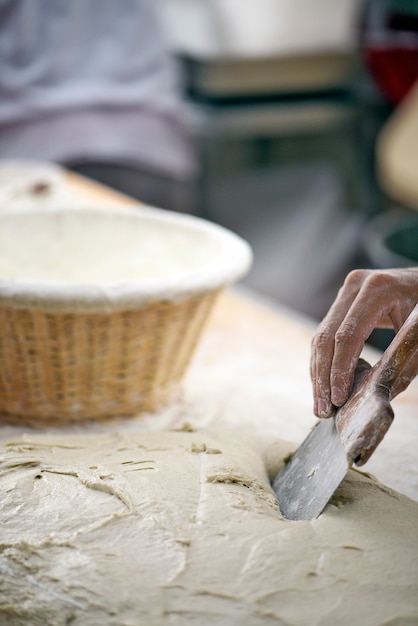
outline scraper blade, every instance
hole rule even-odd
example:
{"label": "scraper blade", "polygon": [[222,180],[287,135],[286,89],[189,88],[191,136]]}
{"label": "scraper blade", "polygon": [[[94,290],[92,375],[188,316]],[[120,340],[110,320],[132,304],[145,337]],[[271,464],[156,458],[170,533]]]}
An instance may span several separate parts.
{"label": "scraper blade", "polygon": [[310,433],[284,468],[276,477],[273,484],[273,488],[278,498],[280,510],[283,516],[291,520],[310,520],[318,517],[341,482],[345,477],[350,465],[350,463],[336,428],[335,422],[333,418],[322,420],[316,424]]}

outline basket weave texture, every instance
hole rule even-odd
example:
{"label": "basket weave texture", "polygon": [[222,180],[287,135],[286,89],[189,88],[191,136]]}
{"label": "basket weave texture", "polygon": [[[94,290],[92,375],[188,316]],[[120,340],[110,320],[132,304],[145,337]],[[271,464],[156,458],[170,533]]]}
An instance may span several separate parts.
{"label": "basket weave texture", "polygon": [[0,313],[0,419],[4,422],[34,426],[76,423],[88,420],[104,420],[117,416],[132,416],[145,411],[153,411],[168,400],[185,371],[201,333],[205,322],[220,289],[202,295],[190,297],[181,301],[153,303],[139,309],[106,313],[48,313],[38,310],[1,307]]}

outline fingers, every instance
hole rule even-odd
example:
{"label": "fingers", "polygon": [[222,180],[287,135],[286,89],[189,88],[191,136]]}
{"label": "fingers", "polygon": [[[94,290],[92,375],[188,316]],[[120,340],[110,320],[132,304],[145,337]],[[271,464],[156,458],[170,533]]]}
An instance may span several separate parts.
{"label": "fingers", "polygon": [[335,334],[334,341],[334,350],[330,373],[331,402],[336,406],[341,406],[349,397],[352,387],[356,367],[366,341],[372,332],[379,324],[382,316],[386,314],[387,300],[381,298],[381,294],[376,294],[371,298],[367,283],[364,283]]}
{"label": "fingers", "polygon": [[341,406],[347,400],[353,384],[354,372],[365,342],[373,330],[385,320],[392,324],[389,308],[391,304],[389,280],[380,274],[370,270],[355,270],[348,275],[334,302],[315,335],[312,346],[311,369],[314,397],[314,413],[319,417],[329,417],[333,412],[335,407]]}
{"label": "fingers", "polygon": [[331,307],[327,315],[321,323],[312,343],[311,362],[311,377],[313,386],[314,402],[314,413],[319,417],[329,417],[334,409],[331,394],[331,373],[334,356],[336,335],[356,297],[366,277],[366,271],[359,270],[349,274],[334,303]]}
{"label": "fingers", "polygon": [[[355,270],[348,275],[328,313],[320,325],[313,339],[310,365],[314,399],[314,413],[319,417],[329,417],[337,406],[341,406],[349,398],[357,363],[365,343],[373,330],[378,327],[394,328],[396,333],[403,324],[418,300],[418,267],[394,270]],[[414,375],[416,366],[411,365],[410,377]]]}

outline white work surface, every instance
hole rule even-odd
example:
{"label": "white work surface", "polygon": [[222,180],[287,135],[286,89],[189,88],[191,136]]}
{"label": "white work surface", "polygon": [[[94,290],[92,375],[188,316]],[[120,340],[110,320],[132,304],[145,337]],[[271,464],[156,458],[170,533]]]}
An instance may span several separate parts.
{"label": "white work surface", "polygon": [[[313,323],[286,309],[261,300],[253,293],[232,289],[220,296],[182,384],[179,396],[157,414],[146,414],[133,419],[73,428],[72,430],[157,429],[177,427],[185,422],[201,425],[242,429],[248,432],[273,438],[278,437],[299,443],[303,440],[315,421],[312,410],[312,395],[309,374],[310,343],[314,329]],[[418,377],[406,391],[393,401],[395,420],[383,441],[364,468],[384,483],[417,500],[418,496],[418,456],[416,452],[418,437]],[[71,177],[72,183],[86,197],[114,200],[121,197],[96,185]],[[28,428],[4,425],[0,426],[0,439],[5,440],[23,432],[28,432]],[[373,349],[366,349],[363,356],[373,364],[380,354]]]}

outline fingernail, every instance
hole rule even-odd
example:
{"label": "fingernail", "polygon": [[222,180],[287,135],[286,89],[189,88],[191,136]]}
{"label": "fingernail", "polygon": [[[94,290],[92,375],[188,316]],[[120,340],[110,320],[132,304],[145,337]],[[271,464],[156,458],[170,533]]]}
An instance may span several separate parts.
{"label": "fingernail", "polygon": [[318,400],[318,409],[317,413],[318,417],[328,417],[331,411],[331,407],[329,403],[325,400],[322,399]]}

